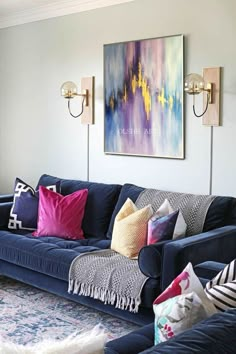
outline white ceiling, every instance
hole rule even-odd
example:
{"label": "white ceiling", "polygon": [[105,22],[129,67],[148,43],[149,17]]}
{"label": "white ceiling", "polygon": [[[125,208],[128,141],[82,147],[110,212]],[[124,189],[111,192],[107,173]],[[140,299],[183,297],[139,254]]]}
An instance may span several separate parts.
{"label": "white ceiling", "polygon": [[86,11],[102,7],[110,6],[127,2],[135,1],[133,0],[0,0],[0,28],[8,27],[16,25],[40,20],[55,17],[66,15],[78,12]]}

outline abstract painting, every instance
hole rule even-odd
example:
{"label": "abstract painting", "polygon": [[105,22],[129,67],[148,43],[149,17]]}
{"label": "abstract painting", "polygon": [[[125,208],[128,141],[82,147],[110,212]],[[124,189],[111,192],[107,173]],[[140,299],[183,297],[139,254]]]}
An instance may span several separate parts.
{"label": "abstract painting", "polygon": [[184,159],[184,153],[183,95],[183,35],[165,37],[104,45],[104,99],[105,103],[104,146],[105,153],[112,154],[133,155]]}

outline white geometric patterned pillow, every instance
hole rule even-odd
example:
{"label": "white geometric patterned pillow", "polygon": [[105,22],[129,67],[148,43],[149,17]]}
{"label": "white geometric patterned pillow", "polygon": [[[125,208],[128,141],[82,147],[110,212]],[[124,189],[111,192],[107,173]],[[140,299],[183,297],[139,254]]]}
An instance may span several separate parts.
{"label": "white geometric patterned pillow", "polygon": [[[39,197],[39,192],[34,190],[30,185],[18,178],[16,178],[14,192],[14,198],[12,207],[10,211],[8,226],[9,229],[13,229],[15,230],[19,229],[31,231],[37,228],[38,209]],[[47,186],[47,188],[55,192],[60,193],[61,188],[59,180],[55,185]]]}
{"label": "white geometric patterned pillow", "polygon": [[210,281],[206,285],[205,292],[208,297],[219,311],[224,311],[231,308],[236,308],[236,259],[235,259],[229,264],[219,273]]}

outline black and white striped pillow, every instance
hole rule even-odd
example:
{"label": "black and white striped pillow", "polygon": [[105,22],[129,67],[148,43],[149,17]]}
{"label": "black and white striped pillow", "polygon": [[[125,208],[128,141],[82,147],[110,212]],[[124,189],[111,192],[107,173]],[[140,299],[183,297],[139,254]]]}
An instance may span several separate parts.
{"label": "black and white striped pillow", "polygon": [[206,284],[205,291],[208,297],[219,311],[224,311],[230,308],[236,308],[236,258],[231,263],[226,266],[219,274]]}

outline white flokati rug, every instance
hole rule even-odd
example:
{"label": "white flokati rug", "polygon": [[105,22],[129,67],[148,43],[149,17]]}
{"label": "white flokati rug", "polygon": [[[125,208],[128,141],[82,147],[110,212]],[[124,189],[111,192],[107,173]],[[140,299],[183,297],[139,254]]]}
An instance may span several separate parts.
{"label": "white flokati rug", "polygon": [[33,345],[28,344],[25,346],[16,344],[0,339],[0,354],[66,354],[64,353],[73,354],[104,354],[104,348],[107,338],[104,330],[98,325],[90,331],[78,334],[75,333],[63,340],[46,340]]}

